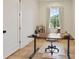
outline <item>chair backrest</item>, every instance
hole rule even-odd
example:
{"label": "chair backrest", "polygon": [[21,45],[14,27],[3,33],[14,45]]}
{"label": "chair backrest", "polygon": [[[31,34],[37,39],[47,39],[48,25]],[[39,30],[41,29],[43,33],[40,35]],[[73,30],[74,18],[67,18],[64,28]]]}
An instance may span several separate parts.
{"label": "chair backrest", "polygon": [[48,31],[48,33],[57,33],[57,29],[55,27],[55,29],[53,28],[49,28]]}

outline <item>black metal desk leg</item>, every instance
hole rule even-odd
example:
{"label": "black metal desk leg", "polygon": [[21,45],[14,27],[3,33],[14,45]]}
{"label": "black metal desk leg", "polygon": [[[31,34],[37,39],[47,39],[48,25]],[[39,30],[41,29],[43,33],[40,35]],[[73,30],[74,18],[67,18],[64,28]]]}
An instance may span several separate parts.
{"label": "black metal desk leg", "polygon": [[36,51],[40,48],[36,48],[36,38],[34,38],[34,50],[32,54],[29,58],[29,59],[33,59],[31,58],[35,55]]}
{"label": "black metal desk leg", "polygon": [[70,34],[68,37],[67,43],[68,49],[67,53],[68,59],[70,59]]}
{"label": "black metal desk leg", "polygon": [[34,38],[34,53],[36,53],[36,38]]}

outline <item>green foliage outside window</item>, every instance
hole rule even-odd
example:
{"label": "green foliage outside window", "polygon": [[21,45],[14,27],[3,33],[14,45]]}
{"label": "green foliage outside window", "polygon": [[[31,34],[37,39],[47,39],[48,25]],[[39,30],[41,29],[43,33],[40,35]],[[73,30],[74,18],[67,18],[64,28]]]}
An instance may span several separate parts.
{"label": "green foliage outside window", "polygon": [[53,28],[59,27],[59,15],[54,15],[54,17],[53,15],[49,21],[51,28],[55,27]]}

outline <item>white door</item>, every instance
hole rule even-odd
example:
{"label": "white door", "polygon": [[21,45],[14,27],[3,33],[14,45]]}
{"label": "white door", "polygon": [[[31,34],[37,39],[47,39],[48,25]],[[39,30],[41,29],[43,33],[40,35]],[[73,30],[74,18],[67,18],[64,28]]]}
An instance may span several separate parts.
{"label": "white door", "polygon": [[3,41],[4,45],[3,44],[4,49],[3,47],[4,51],[3,50],[4,54],[4,58],[10,55],[16,51],[18,48],[19,50],[19,42],[18,37],[19,35],[18,34],[19,30],[18,25],[18,0],[4,0],[3,3],[4,3],[3,8],[4,8],[3,11],[3,30],[6,30],[6,32],[7,33],[3,34],[3,39],[4,43]]}

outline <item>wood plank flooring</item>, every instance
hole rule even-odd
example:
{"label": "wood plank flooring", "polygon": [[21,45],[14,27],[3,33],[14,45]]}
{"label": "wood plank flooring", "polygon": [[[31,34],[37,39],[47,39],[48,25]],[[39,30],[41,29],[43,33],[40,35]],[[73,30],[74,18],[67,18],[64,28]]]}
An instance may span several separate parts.
{"label": "wood plank flooring", "polygon": [[[33,42],[30,43],[30,44],[19,50],[10,56],[5,59],[29,59],[29,57],[33,51]],[[75,41],[74,40],[70,40],[70,53],[71,59],[75,59]],[[37,46],[40,47],[45,43],[48,42],[42,39],[38,39],[37,42]],[[50,59],[48,58],[42,58],[41,55],[42,54],[36,53],[34,57],[32,58],[35,59]],[[64,40],[60,40],[59,43],[64,44],[62,45],[66,48],[65,49],[67,48],[66,43],[67,45],[67,41],[63,39]],[[65,56],[64,57],[65,59]]]}

